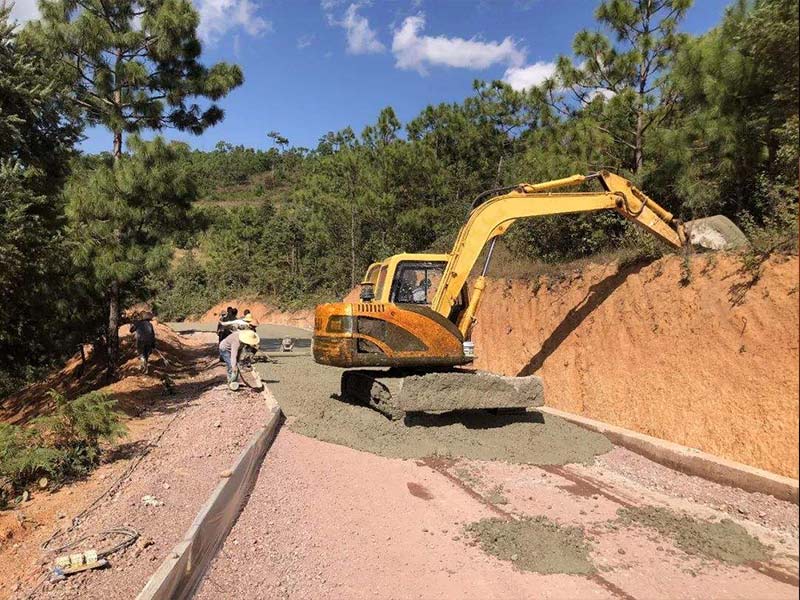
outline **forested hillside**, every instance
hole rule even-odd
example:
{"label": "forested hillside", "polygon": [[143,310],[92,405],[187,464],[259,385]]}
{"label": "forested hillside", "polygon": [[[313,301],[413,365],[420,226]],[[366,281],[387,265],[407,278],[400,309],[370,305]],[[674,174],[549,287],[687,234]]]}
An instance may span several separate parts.
{"label": "forested hillside", "polygon": [[[252,149],[220,142],[212,152],[195,151],[183,143],[134,142],[117,155],[82,156],[73,148],[83,126],[100,123],[128,135],[139,130],[82,107],[93,100],[76,94],[75,82],[56,69],[37,44],[48,28],[28,27],[19,34],[6,23],[7,11],[0,18],[0,244],[4,267],[0,272],[0,378],[18,382],[86,340],[102,343],[108,331],[109,298],[118,290],[120,307],[148,299],[165,319],[201,311],[226,296],[255,293],[281,305],[300,306],[340,295],[358,281],[368,263],[398,251],[447,250],[476,195],[487,189],[523,181],[534,182],[605,169],[625,175],[683,220],[722,212],[738,223],[754,241],[751,261],[796,247],[798,163],[798,6],[794,0],[735,1],[717,27],[699,38],[680,33],[688,1],[636,2],[600,2],[595,30],[576,32],[572,56],[560,58],[556,75],[540,86],[518,92],[503,82],[476,81],[462,102],[429,106],[402,124],[388,105],[363,132],[348,128],[323,134],[315,148],[296,148],[278,132],[264,132],[264,148]],[[614,214],[546,219],[516,224],[507,239],[517,257],[555,263],[627,245],[651,254],[662,252]],[[222,111],[194,115],[185,107],[157,117],[145,107],[137,126],[159,129],[169,119],[180,128],[201,130],[222,119]],[[203,94],[216,100],[241,82],[230,64],[208,68]],[[96,223],[117,218],[112,233],[126,239],[116,254],[95,252],[108,232]],[[125,193],[112,204],[103,203],[113,180]],[[130,183],[157,166],[158,177],[145,186]]]}
{"label": "forested hillside", "polygon": [[[202,309],[223,297],[250,291],[282,304],[310,303],[313,299],[338,296],[355,284],[370,261],[398,252],[448,248],[475,195],[487,189],[523,181],[536,182],[605,168],[624,174],[684,220],[722,212],[774,249],[794,243],[797,199],[798,123],[797,6],[792,2],[735,3],[719,27],[697,39],[675,33],[675,18],[657,14],[648,35],[640,34],[637,16],[599,11],[598,32],[579,32],[574,44],[578,61],[601,55],[598,66],[575,69],[576,59],[563,59],[557,77],[540,88],[518,93],[502,82],[477,82],[463,102],[428,107],[409,122],[401,123],[389,105],[360,133],[348,128],[322,136],[317,147],[259,151],[221,144],[213,153],[190,152],[186,167],[204,177],[204,193],[197,219],[209,227],[182,244],[186,251],[166,279],[166,292],[156,297],[161,310],[174,317]],[[508,244],[517,255],[550,262],[579,257],[627,244],[651,252],[661,251],[616,215],[570,216],[516,224]]]}

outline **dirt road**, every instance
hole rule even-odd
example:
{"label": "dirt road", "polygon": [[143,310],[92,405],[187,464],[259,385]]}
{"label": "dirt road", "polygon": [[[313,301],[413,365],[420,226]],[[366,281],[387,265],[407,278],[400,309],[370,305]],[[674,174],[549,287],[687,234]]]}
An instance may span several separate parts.
{"label": "dirt road", "polygon": [[[59,519],[54,526],[46,523],[33,507],[23,505],[14,512],[34,525],[32,532],[0,557],[0,598],[134,598],[145,585],[150,576],[181,539],[199,510],[219,481],[220,473],[229,467],[268,415],[261,393],[246,390],[234,395],[225,386],[224,370],[215,357],[215,337],[203,332],[194,340],[200,366],[196,375],[176,380],[174,396],[156,392],[142,407],[143,412],[130,439],[114,451],[108,462],[89,477],[89,481],[66,487],[44,500],[46,505],[58,502]],[[125,539],[118,536],[101,536],[101,532],[120,527],[132,528],[140,535],[135,545],[110,555],[110,568],[85,572],[58,583],[47,583],[55,556],[74,550],[60,547],[76,541],[78,550],[107,548]],[[73,517],[89,506],[78,525],[70,527]],[[53,537],[45,551],[40,546],[52,533]]]}
{"label": "dirt road", "polygon": [[263,374],[288,419],[266,459],[253,494],[204,581],[199,598],[577,598],[793,598],[797,596],[798,551],[797,506],[675,473],[563,422],[530,415],[523,419],[498,421],[436,417],[408,424],[390,421],[372,411],[332,399],[340,371],[316,366],[308,356],[288,355],[265,367]]}
{"label": "dirt road", "polygon": [[[394,422],[369,409],[335,400],[340,371],[313,364],[308,331],[282,326],[261,326],[262,345],[276,360],[258,368],[288,418],[263,464],[254,492],[198,591],[199,598],[734,598],[794,598],[798,590],[798,507],[761,494],[750,494],[677,473],[610,444],[606,438],[537,412],[520,415],[433,416]],[[41,585],[33,596],[133,598],[187,528],[224,469],[229,466],[264,414],[263,398],[250,390],[228,391],[222,369],[213,356],[213,337],[191,324],[182,327],[207,355],[202,371],[177,385],[177,396],[153,402],[149,435],[131,446],[131,456],[144,458],[77,528],[55,539],[58,545],[119,525],[134,527],[142,534],[136,545],[112,555],[111,568],[80,574],[56,585]],[[52,558],[44,555],[34,576],[6,591],[22,599],[46,574]],[[52,529],[41,527],[8,557],[34,552]],[[125,470],[125,458],[97,471],[98,490]],[[280,337],[296,337],[295,352],[278,352]],[[143,500],[153,495],[154,506]]]}

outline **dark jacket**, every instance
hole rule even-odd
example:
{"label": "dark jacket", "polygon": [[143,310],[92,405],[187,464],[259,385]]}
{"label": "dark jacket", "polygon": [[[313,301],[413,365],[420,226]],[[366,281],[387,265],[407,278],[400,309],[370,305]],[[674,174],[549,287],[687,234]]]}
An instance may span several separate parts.
{"label": "dark jacket", "polygon": [[151,322],[148,320],[135,320],[130,326],[130,332],[133,333],[136,339],[137,348],[154,348],[156,339],[154,329]]}

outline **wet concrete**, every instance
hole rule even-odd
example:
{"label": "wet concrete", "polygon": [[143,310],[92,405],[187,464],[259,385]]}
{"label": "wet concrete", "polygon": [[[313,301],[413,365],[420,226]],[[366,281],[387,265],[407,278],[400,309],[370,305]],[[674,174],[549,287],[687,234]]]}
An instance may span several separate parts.
{"label": "wet concrete", "polygon": [[589,558],[590,546],[585,542],[583,530],[576,527],[562,526],[544,517],[536,517],[510,520],[494,518],[484,519],[469,525],[466,529],[467,533],[478,541],[484,551],[502,560],[510,560],[517,569],[545,574],[561,573],[576,574],[592,574],[595,569]]}
{"label": "wet concrete", "polygon": [[677,546],[687,553],[715,559],[730,564],[740,564],[756,561],[765,561],[771,558],[771,550],[740,525],[727,518],[716,522],[694,518],[686,514],[679,514],[662,507],[647,506],[619,509],[621,521],[628,524],[637,524],[657,531],[674,539]]}
{"label": "wet concrete", "polygon": [[274,363],[258,364],[256,368],[280,402],[290,428],[307,436],[389,457],[410,458],[439,457],[462,457],[544,465],[591,462],[594,456],[611,450],[612,446],[604,436],[591,432],[560,419],[535,412],[524,412],[520,414],[492,414],[486,411],[454,412],[437,415],[409,415],[403,420],[393,421],[371,408],[346,402],[338,398],[342,369],[318,365],[306,356],[277,356]]}

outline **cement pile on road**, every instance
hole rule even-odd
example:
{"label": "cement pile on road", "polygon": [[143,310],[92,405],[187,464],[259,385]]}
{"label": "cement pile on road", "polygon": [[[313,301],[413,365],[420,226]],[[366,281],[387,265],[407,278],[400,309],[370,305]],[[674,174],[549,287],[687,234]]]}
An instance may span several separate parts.
{"label": "cement pile on road", "polygon": [[769,548],[752,536],[740,525],[726,518],[718,522],[697,520],[687,515],[680,515],[661,507],[648,506],[629,509],[620,509],[619,514],[623,523],[636,524],[656,530],[660,533],[673,539],[678,547],[687,553],[715,559],[730,564],[740,564],[752,561],[763,561],[770,558]]}
{"label": "cement pile on road", "polygon": [[563,527],[544,517],[536,517],[517,520],[508,520],[496,518],[483,519],[466,527],[466,532],[476,540],[484,551],[502,560],[511,561],[518,569],[545,574],[565,573],[570,574],[590,574],[596,570],[588,558],[590,549],[585,541],[582,529],[575,527]]}
{"label": "cement pile on road", "polygon": [[341,370],[316,364],[310,357],[280,357],[277,364],[259,365],[260,374],[276,397],[288,419],[288,425],[296,432],[322,440],[389,457],[408,458],[421,458],[434,455],[541,465],[591,462],[594,456],[610,451],[613,447],[604,436],[580,428],[560,419],[534,412],[517,415],[492,415],[485,412],[424,415],[394,422],[371,408],[349,404],[333,397],[339,394]]}

